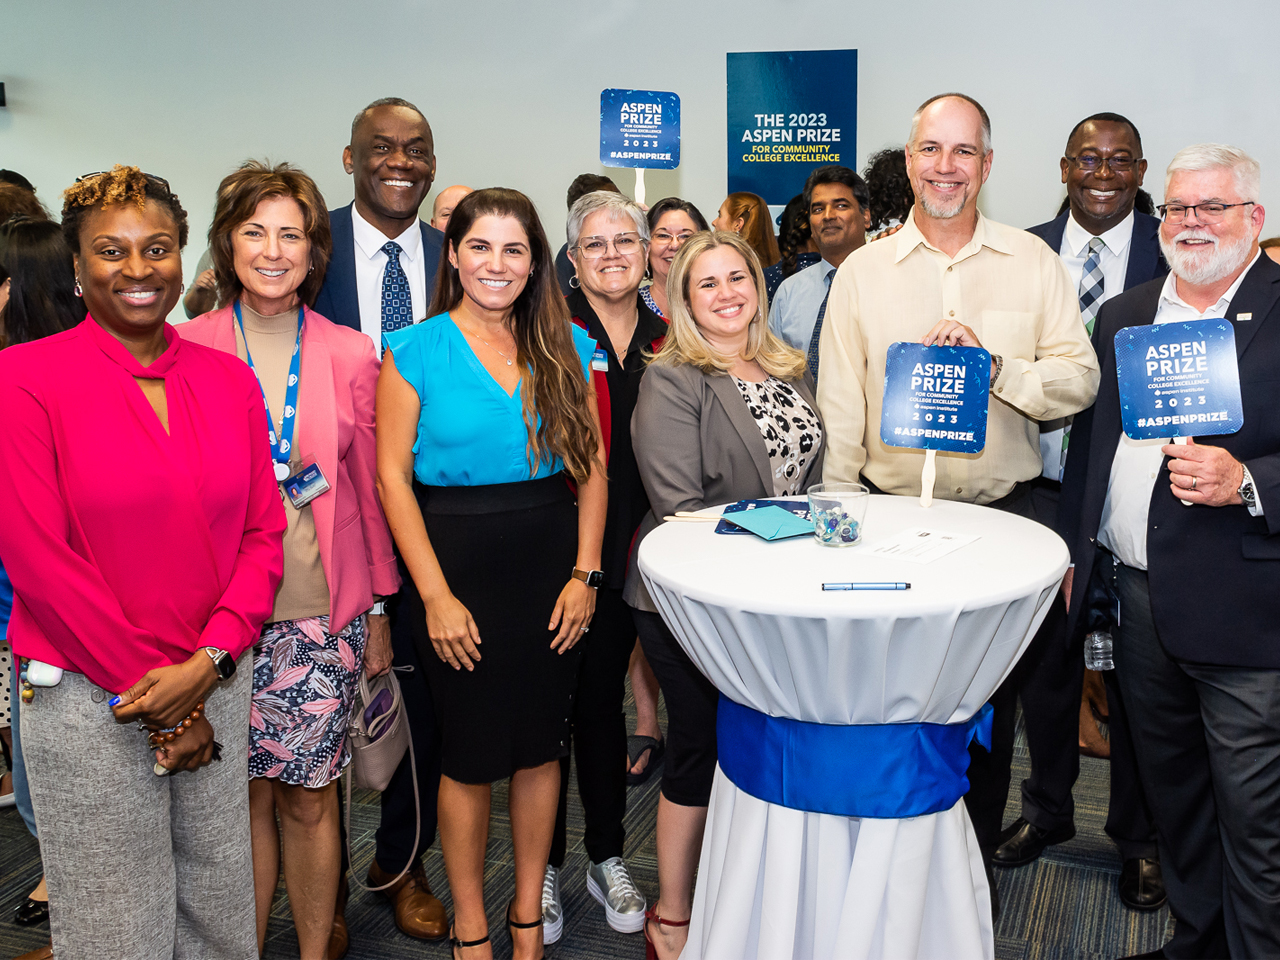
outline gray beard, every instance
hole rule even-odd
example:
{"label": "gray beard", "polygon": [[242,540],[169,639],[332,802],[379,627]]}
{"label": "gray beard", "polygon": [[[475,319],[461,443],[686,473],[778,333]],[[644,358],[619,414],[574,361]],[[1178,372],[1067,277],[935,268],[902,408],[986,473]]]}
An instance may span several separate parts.
{"label": "gray beard", "polygon": [[930,218],[943,220],[954,218],[963,211],[967,197],[962,196],[953,201],[951,206],[939,206],[922,196],[918,199],[924,211]]}
{"label": "gray beard", "polygon": [[[1196,286],[1204,286],[1223,280],[1246,263],[1253,244],[1253,237],[1246,232],[1238,241],[1225,242],[1196,230],[1184,230],[1177,235],[1172,242],[1167,241],[1162,233],[1159,237],[1160,247],[1173,272],[1179,279]],[[1176,242],[1180,239],[1199,238],[1213,240],[1213,249],[1207,253],[1193,254],[1179,249]]]}

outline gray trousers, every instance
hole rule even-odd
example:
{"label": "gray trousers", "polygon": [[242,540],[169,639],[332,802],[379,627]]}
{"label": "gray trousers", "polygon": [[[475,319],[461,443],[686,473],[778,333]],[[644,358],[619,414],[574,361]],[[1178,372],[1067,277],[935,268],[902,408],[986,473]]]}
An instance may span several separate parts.
{"label": "gray trousers", "polygon": [[118,725],[106,702],[113,696],[77,673],[66,672],[59,686],[36,689],[34,702],[21,705],[23,746],[49,890],[54,955],[61,960],[111,957],[115,960],[248,960],[257,956],[248,795],[247,757],[252,668],[251,652],[244,656],[234,678],[209,693],[205,712],[222,747],[222,760],[196,770],[158,778],[153,771],[153,753],[136,724]]}
{"label": "gray trousers", "polygon": [[[1128,710],[1139,772],[1156,823],[1163,875],[1176,924],[1174,936],[1163,948],[1168,957],[1280,958],[1280,670],[1194,664],[1171,659],[1162,647],[1152,618],[1146,573],[1117,565],[1117,589],[1120,599],[1120,623],[1115,632],[1115,671]],[[1222,630],[1231,630],[1229,611],[1224,613]],[[1212,650],[1213,637],[1205,637],[1206,649]]]}

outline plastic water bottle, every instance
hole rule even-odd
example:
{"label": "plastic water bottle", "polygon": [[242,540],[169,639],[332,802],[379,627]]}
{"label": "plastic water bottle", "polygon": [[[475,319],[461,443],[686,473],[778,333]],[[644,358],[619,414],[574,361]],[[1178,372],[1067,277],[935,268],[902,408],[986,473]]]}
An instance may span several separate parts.
{"label": "plastic water bottle", "polygon": [[1108,631],[1098,630],[1089,633],[1085,640],[1084,655],[1086,668],[1093,671],[1109,671],[1114,669],[1113,652],[1113,638]]}

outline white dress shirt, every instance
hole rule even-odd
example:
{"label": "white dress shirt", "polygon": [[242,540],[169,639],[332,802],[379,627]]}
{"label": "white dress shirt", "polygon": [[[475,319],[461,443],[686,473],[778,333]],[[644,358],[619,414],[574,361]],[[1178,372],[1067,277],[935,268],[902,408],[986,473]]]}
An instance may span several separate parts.
{"label": "white dress shirt", "polygon": [[[1097,542],[1112,552],[1121,563],[1136,569],[1147,571],[1147,534],[1149,509],[1154,487],[1159,478],[1163,457],[1161,447],[1173,439],[1134,440],[1122,433],[1113,459]],[[1260,255],[1260,251],[1219,300],[1202,312],[1187,304],[1177,293],[1175,274],[1168,274],[1161,292],[1154,323],[1185,322],[1226,316],[1232,298]],[[1261,515],[1261,502],[1251,513]]]}
{"label": "white dress shirt", "polygon": [[[388,258],[381,248],[389,241],[382,232],[362,218],[353,204],[351,208],[355,249],[356,278],[361,330],[373,339],[380,355],[382,351],[382,294],[383,280]],[[425,264],[421,230],[416,216],[407,230],[393,240],[401,246],[400,263],[408,279],[414,322],[425,319],[426,301]]]}
{"label": "white dress shirt", "polygon": [[771,330],[789,344],[803,353],[808,351],[819,309],[830,288],[826,277],[837,268],[822,258],[819,262],[794,274],[783,281],[770,304],[768,322]]}
{"label": "white dress shirt", "polygon": [[[1098,306],[1122,292],[1125,288],[1130,247],[1135,218],[1132,210],[1127,217],[1114,227],[1098,236],[1105,245],[1100,254],[1100,265],[1103,272],[1104,292]],[[1069,213],[1058,255],[1067,270],[1074,288],[1078,293],[1088,255],[1088,246],[1094,235],[1082,226]],[[1059,481],[1061,470],[1064,421],[1056,420],[1041,424],[1040,446],[1044,468],[1042,476]]]}

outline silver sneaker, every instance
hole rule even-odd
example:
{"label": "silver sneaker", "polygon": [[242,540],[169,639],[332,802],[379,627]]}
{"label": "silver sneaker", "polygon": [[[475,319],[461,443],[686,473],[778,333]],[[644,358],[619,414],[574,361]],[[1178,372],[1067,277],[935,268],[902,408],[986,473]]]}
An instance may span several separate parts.
{"label": "silver sneaker", "polygon": [[541,901],[542,905],[544,944],[549,945],[559,940],[563,932],[564,914],[560,890],[559,869],[549,864],[545,870]]}
{"label": "silver sneaker", "polygon": [[587,873],[587,889],[591,896],[605,907],[607,922],[612,929],[622,933],[636,933],[643,929],[646,902],[635,886],[624,861],[619,857],[613,857],[598,865],[590,861]]}

